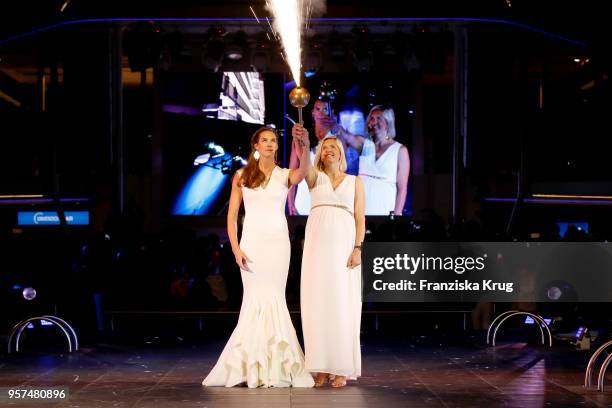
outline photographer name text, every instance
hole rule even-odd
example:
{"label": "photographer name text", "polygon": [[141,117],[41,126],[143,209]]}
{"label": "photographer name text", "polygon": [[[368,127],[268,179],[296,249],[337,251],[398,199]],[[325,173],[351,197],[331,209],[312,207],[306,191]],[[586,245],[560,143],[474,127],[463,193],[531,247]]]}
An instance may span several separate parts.
{"label": "photographer name text", "polygon": [[502,291],[511,294],[514,290],[514,282],[498,282],[488,279],[484,279],[479,282],[473,282],[466,280],[456,280],[449,282],[444,282],[430,281],[423,279],[416,281],[412,281],[404,279],[396,282],[386,282],[382,280],[373,280],[373,286],[374,290],[379,291],[430,291],[434,292],[443,291]]}

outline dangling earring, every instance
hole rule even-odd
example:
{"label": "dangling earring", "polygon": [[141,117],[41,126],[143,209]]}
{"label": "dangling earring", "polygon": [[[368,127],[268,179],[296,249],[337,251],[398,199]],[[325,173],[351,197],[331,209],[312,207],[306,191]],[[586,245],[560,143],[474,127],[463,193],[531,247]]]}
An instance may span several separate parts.
{"label": "dangling earring", "polygon": [[257,161],[259,160],[260,156],[260,154],[258,150],[256,150],[253,154],[253,158]]}

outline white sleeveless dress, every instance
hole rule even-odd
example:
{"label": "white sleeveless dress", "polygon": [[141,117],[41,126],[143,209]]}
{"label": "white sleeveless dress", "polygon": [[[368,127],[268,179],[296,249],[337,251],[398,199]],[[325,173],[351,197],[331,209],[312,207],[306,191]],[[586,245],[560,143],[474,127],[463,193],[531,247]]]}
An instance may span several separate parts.
{"label": "white sleeveless dress", "polygon": [[395,141],[377,160],[374,142],[366,138],[362,150],[359,161],[359,175],[363,183],[365,195],[365,215],[387,215],[395,209],[395,204],[397,193],[397,170],[399,151],[402,145]]}
{"label": "white sleeveless dress", "polygon": [[301,311],[306,359],[306,370],[313,372],[322,372],[345,376],[354,379],[361,375],[360,330],[361,312],[361,266],[350,269],[346,265],[353,250],[356,231],[354,218],[355,176],[347,175],[334,191],[329,177],[324,172],[318,172],[315,186],[311,189],[312,207],[306,227],[301,276]]}
{"label": "white sleeveless dress", "polygon": [[244,293],[238,322],[217,363],[202,384],[206,386],[234,386],[245,382],[250,387],[312,387],[314,383],[311,375],[304,370],[304,357],[286,305],[285,292],[290,256],[290,244],[285,212],[285,207],[288,190],[288,178],[289,170],[275,167],[267,186],[253,189],[242,187],[245,215],[240,247],[252,261],[249,265],[252,272],[241,270]]}

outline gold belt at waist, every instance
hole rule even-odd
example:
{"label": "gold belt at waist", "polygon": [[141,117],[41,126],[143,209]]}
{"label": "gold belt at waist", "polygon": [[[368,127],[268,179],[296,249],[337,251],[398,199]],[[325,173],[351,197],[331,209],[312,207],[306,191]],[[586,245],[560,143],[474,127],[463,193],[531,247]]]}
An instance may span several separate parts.
{"label": "gold belt at waist", "polygon": [[363,173],[359,173],[359,176],[362,177],[367,177],[382,181],[386,182],[390,184],[395,184],[395,182],[391,180],[387,179],[389,178]]}
{"label": "gold belt at waist", "polygon": [[311,211],[316,208],[325,206],[334,207],[338,208],[343,209],[348,212],[351,216],[353,216],[353,212],[350,211],[347,206],[339,204],[319,204],[311,207]]}

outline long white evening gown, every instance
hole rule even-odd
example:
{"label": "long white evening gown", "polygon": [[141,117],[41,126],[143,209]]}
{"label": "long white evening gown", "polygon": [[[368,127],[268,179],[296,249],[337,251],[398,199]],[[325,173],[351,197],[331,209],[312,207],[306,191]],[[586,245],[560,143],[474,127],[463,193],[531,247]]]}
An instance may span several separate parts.
{"label": "long white evening gown", "polygon": [[312,207],[306,226],[301,276],[301,311],[306,359],[306,369],[311,372],[322,372],[345,376],[354,379],[361,375],[360,326],[361,316],[361,266],[350,269],[346,265],[353,250],[356,231],[354,218],[355,176],[347,175],[334,192],[330,178],[324,172],[318,172],[315,186],[311,190]]}
{"label": "long white evening gown", "polygon": [[286,305],[285,293],[290,257],[290,244],[285,212],[285,207],[288,191],[288,170],[275,167],[267,186],[253,189],[242,187],[245,215],[240,247],[251,260],[249,264],[252,272],[241,270],[244,293],[238,322],[217,363],[202,384],[206,386],[224,386],[229,387],[246,382],[249,387],[313,387],[313,378],[304,368],[304,356]]}
{"label": "long white evening gown", "polygon": [[394,211],[397,193],[397,171],[399,152],[402,145],[396,141],[376,160],[375,143],[366,137],[359,160],[359,175],[363,183],[365,196],[365,215],[381,215],[388,216],[390,211]]}

